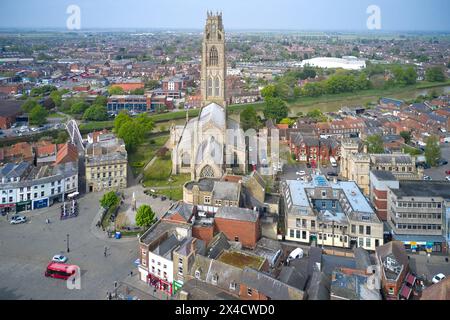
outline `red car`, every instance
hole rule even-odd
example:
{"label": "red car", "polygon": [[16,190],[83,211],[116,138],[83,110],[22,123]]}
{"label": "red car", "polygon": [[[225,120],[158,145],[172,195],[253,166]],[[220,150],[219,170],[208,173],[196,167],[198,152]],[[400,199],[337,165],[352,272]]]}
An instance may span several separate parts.
{"label": "red car", "polygon": [[450,175],[450,170],[447,170],[445,173],[448,175]]}

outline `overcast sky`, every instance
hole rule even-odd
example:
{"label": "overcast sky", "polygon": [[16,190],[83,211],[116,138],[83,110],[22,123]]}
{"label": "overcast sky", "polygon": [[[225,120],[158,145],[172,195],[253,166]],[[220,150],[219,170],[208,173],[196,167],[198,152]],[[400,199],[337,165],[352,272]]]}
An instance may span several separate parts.
{"label": "overcast sky", "polygon": [[42,27],[65,28],[68,15],[65,10],[73,3],[81,8],[81,29],[104,28],[176,28],[201,29],[203,26],[207,10],[223,10],[225,29],[266,29],[315,30],[351,30],[360,31],[367,30],[366,23],[369,15],[365,12],[369,5],[378,5],[381,10],[381,30],[388,31],[450,31],[450,21],[448,17],[450,6],[450,0],[0,0],[0,28],[38,28]]}

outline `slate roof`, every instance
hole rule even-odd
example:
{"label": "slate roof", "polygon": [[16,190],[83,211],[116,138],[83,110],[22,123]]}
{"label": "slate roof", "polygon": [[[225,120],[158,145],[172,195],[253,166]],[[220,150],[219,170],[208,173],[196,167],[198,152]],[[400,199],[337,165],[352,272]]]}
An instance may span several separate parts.
{"label": "slate roof", "polygon": [[238,201],[240,193],[240,186],[238,183],[222,181],[218,181],[216,182],[215,182],[212,195],[213,199],[217,199],[233,201]]}
{"label": "slate roof", "polygon": [[312,276],[308,284],[307,289],[307,300],[330,300],[330,287],[331,281],[330,276],[328,276],[324,273],[319,271],[315,271]]}
{"label": "slate roof", "polygon": [[244,268],[242,275],[242,283],[248,287],[254,289],[273,300],[303,300],[304,296],[304,292],[278,280],[264,273],[255,270],[250,268]]}
{"label": "slate roof", "polygon": [[222,231],[215,236],[213,238],[210,242],[206,249],[206,254],[208,258],[215,259],[225,250],[229,249],[231,247],[226,236]]}

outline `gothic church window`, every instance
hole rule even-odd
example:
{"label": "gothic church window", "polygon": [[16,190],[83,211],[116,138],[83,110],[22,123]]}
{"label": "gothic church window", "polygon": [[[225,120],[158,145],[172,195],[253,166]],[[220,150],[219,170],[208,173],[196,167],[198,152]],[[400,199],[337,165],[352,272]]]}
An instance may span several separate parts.
{"label": "gothic church window", "polygon": [[217,66],[218,64],[218,52],[215,46],[213,46],[210,51],[209,54],[209,65],[212,66]]}
{"label": "gothic church window", "polygon": [[215,82],[215,96],[220,96],[220,81],[219,77],[216,77]]}
{"label": "gothic church window", "polygon": [[213,95],[212,90],[213,92],[213,81],[212,77],[209,77],[208,80],[207,90],[208,96],[212,96]]}

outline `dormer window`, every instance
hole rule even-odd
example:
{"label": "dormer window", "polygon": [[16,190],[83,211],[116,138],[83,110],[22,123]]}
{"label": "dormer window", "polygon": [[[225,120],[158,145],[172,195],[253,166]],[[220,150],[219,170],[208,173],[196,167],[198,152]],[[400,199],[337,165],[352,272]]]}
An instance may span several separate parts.
{"label": "dormer window", "polygon": [[198,268],[195,272],[195,277],[196,279],[200,279],[201,274],[201,270],[199,269]]}
{"label": "dormer window", "polygon": [[232,281],[230,284],[230,290],[235,291],[236,289],[236,282]]}

